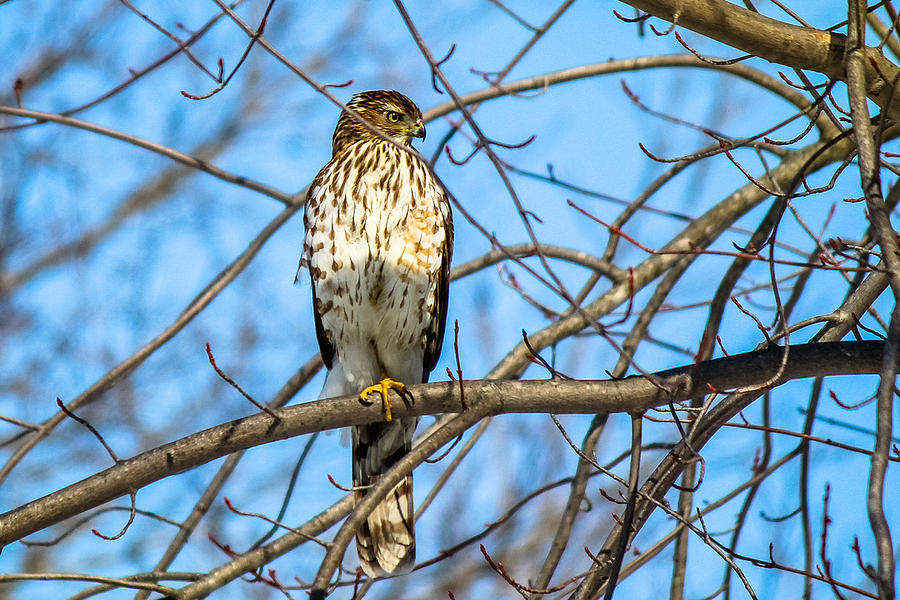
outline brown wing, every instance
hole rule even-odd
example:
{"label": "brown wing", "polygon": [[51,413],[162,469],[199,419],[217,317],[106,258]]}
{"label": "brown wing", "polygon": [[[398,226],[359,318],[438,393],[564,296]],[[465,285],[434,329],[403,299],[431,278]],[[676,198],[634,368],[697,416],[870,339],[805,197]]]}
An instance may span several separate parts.
{"label": "brown wing", "polygon": [[[323,361],[327,369],[331,369],[335,352],[335,347],[326,334],[322,321],[321,304],[316,295],[317,274],[314,270],[312,265],[309,265],[312,296],[312,305],[314,316],[315,331]],[[315,177],[309,188],[313,193],[309,195],[304,214],[304,225],[308,235],[310,228],[325,227],[325,222],[313,222],[311,215],[317,211],[324,189],[321,185],[323,174],[333,163],[329,162]],[[310,255],[312,249],[304,248],[304,258]]]}
{"label": "brown wing", "polygon": [[448,200],[444,194],[442,209],[446,209],[445,230],[446,235],[441,248],[442,260],[441,265],[436,277],[436,298],[434,311],[426,333],[425,353],[424,354],[422,383],[427,382],[431,371],[435,368],[441,352],[445,330],[448,309],[450,270],[452,256],[454,235],[453,226]]}
{"label": "brown wing", "polygon": [[327,369],[331,369],[335,352],[335,347],[329,340],[324,330],[320,313],[318,309],[319,303],[316,294],[315,282],[312,283],[312,300],[316,335],[318,342],[322,359]]}

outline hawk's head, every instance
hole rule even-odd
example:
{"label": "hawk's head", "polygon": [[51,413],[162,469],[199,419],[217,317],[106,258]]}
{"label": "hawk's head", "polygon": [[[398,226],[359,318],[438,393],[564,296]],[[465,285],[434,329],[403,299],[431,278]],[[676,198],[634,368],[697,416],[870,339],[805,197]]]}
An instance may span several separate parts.
{"label": "hawk's head", "polygon": [[[420,109],[408,98],[399,92],[384,90],[374,90],[355,94],[346,105],[361,116],[375,129],[396,143],[409,146],[413,137],[425,139],[426,133]],[[375,140],[379,137],[345,112],[340,117],[333,136],[333,149],[335,153],[341,148],[350,143],[361,140]]]}

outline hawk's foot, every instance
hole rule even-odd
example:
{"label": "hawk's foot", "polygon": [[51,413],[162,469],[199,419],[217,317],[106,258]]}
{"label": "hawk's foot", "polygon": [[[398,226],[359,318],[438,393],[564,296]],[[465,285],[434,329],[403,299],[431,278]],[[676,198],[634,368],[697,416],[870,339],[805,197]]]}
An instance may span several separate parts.
{"label": "hawk's foot", "polygon": [[389,422],[393,419],[391,414],[392,405],[389,399],[389,389],[395,389],[399,395],[405,399],[412,394],[406,390],[405,384],[386,377],[379,382],[364,389],[359,396],[361,400],[367,401],[369,394],[378,392],[381,396],[385,414],[385,420]]}

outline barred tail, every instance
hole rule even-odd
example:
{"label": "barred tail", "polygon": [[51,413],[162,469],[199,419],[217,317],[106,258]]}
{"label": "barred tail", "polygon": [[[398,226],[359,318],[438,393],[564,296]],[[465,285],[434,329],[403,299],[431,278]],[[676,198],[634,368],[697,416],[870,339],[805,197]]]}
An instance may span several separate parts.
{"label": "barred tail", "polygon": [[[388,576],[406,573],[411,569],[415,561],[414,519],[412,487],[412,476],[408,475],[399,482],[371,512],[357,533],[357,549],[363,569],[370,576]],[[409,452],[412,444],[412,436],[417,422],[417,418],[406,418],[391,421],[353,427],[353,474],[354,486],[368,486],[376,483],[384,472]],[[354,493],[361,499],[365,494],[365,489]]]}

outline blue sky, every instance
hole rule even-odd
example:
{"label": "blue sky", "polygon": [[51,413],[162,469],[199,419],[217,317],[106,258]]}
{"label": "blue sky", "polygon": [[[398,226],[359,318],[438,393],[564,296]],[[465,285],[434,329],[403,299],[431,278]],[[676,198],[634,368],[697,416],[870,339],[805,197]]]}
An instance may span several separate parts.
{"label": "blue sky", "polygon": [[[277,201],[197,172],[180,179],[158,203],[131,216],[86,255],[35,275],[0,305],[6,316],[0,326],[0,412],[36,423],[56,412],[55,397],[70,400],[168,325],[188,303],[282,208]],[[587,79],[553,87],[546,93],[486,102],[475,115],[487,136],[507,144],[534,138],[524,149],[495,149],[500,157],[529,172],[548,174],[577,186],[630,201],[668,167],[647,159],[637,143],[664,157],[688,154],[713,141],[696,130],[662,121],[636,108],[622,91],[622,80],[650,107],[736,137],[752,135],[793,114],[794,108],[743,80],[703,70],[656,70]],[[252,406],[218,380],[205,359],[204,344],[209,341],[220,365],[258,399],[268,399],[316,350],[307,280],[293,284],[303,227],[299,215],[274,235],[244,274],[177,337],[151,357],[137,372],[83,412],[123,457],[253,411]],[[212,160],[217,166],[291,193],[304,187],[328,158],[337,109],[257,47],[227,88],[206,101],[189,100],[180,93],[204,94],[215,85],[181,56],[78,118],[189,152],[233,125],[241,130]],[[15,236],[1,256],[4,271],[15,272],[60,244],[102,224],[150,178],[173,166],[168,159],[99,135],[50,124],[0,136],[0,194],[12,200],[2,223]],[[171,42],[118,3],[82,2],[72,7],[18,0],[0,6],[0,51],[8,63],[0,103],[13,106],[12,81],[52,50],[72,56],[53,76],[24,90],[24,107],[57,112],[91,100],[171,48]],[[391,4],[350,1],[329,6],[277,3],[265,36],[320,82],[353,84],[333,91],[341,100],[371,87],[401,89],[426,110],[448,99],[431,88],[428,66]],[[454,478],[455,484],[419,525],[420,560],[497,518],[523,492],[572,472],[576,459],[545,415],[499,417]],[[457,46],[443,70],[460,94],[486,86],[479,73],[501,70],[531,34],[490,2],[462,1],[433,6],[409,3],[412,16],[436,57]],[[671,36],[642,35],[611,13],[634,14],[625,4],[577,2],[511,72],[508,81],[611,59],[686,52]],[[466,378],[481,378],[528,332],[536,332],[550,323],[492,268],[453,283],[449,318],[460,322],[461,365]],[[3,510],[82,478],[110,464],[102,449],[70,422],[29,456],[0,489]],[[567,205],[568,199],[609,222],[622,207],[520,175],[509,175],[524,206],[542,220],[534,226],[540,240],[593,253],[603,252],[609,233]],[[49,551],[54,569],[122,574],[150,569],[174,533],[140,518],[123,541],[101,543],[85,531]],[[442,156],[435,169],[468,212],[505,244],[528,241],[522,222],[492,165],[482,153],[460,167]],[[224,493],[246,510],[277,513],[286,475],[306,440],[296,439],[251,451]],[[649,201],[652,207],[697,217],[747,180],[721,155],[681,174]],[[341,497],[323,475],[349,482],[349,453],[332,434],[317,441],[292,504],[297,523]],[[659,314],[650,334],[677,349],[645,343],[636,357],[641,367],[652,371],[690,362],[707,314],[702,306]],[[853,165],[829,193],[795,200],[798,213],[815,232],[831,217],[824,237],[859,238],[866,227],[862,206],[842,201],[860,194]],[[810,493],[818,524],[824,483],[832,481],[834,503],[861,509],[867,459],[816,446]],[[698,498],[714,499],[748,475],[759,434],[726,431],[706,449],[708,478]],[[206,542],[207,530],[242,548],[266,527],[233,517],[219,505],[172,568],[206,571],[225,559]],[[140,491],[139,506],[181,519],[216,469],[215,463]],[[618,356],[604,340],[586,336],[561,344],[555,354],[557,368],[575,377],[604,378]],[[669,303],[682,306],[707,301],[730,259],[708,257],[681,280]],[[247,39],[232,23],[220,22],[193,50],[210,69],[221,56],[228,72],[239,58]],[[141,6],[168,29],[197,28],[215,12],[214,4],[165,2]],[[836,520],[831,534],[842,575],[862,586],[847,540],[858,534],[867,552],[867,523],[861,518]],[[794,431],[802,426],[808,381],[772,393],[773,424]],[[795,508],[796,468],[762,489],[753,514],[783,515]],[[765,557],[769,540],[787,552],[797,544],[798,524],[789,522],[773,532],[761,520],[745,534],[743,552]],[[641,213],[625,230],[647,246],[660,247],[684,226],[672,217]],[[794,320],[830,311],[837,305],[838,275],[816,274]],[[730,307],[721,336],[730,354],[750,350],[763,339],[752,320]],[[506,548],[565,497],[565,487],[533,506],[487,544]],[[457,213],[456,265],[489,251],[490,243]],[[623,583],[622,597],[640,597],[657,587],[670,565],[660,558],[644,573]],[[277,560],[279,572],[311,579],[322,553],[309,549]],[[598,452],[602,461],[612,458],[628,445],[627,418],[615,416]],[[527,294],[558,311],[566,304],[519,267],[507,266]],[[826,382],[844,402],[857,402],[874,391],[875,378]],[[762,596],[796,592],[799,580],[756,571]],[[806,20],[823,28],[844,19],[838,6],[801,6]],[[813,245],[794,218],[785,218],[779,239],[809,253]],[[850,414],[823,398],[823,414],[864,425],[872,423],[872,407]],[[816,433],[868,448],[872,437],[818,424]],[[17,545],[3,551],[0,567],[5,572],[27,570],[25,550]],[[416,470],[417,503],[444,468],[446,461]],[[732,57],[738,52],[688,32],[681,32],[699,52]],[[598,544],[609,521],[593,512],[580,533],[585,543]],[[442,119],[430,124],[422,153],[431,157],[450,125]],[[533,25],[551,14],[543,2],[509,5]],[[577,291],[587,276],[582,268],[554,264],[568,289]],[[643,251],[623,244],[616,263],[626,268],[647,258]],[[713,246],[726,251],[746,242],[747,233],[732,230]],[[215,598],[241,598],[261,592],[239,583],[216,593]],[[478,517],[447,525],[455,502],[464,502]],[[677,440],[671,424],[646,425],[650,439]],[[729,528],[735,511],[730,505],[707,525],[716,532]],[[100,516],[95,526],[108,533],[121,527],[122,514]],[[444,379],[454,360],[450,342],[432,378]],[[753,311],[771,316],[771,294],[754,294]],[[641,534],[651,539],[672,525],[659,515]],[[472,145],[459,134],[450,144],[454,157],[466,157]],[[580,439],[590,419],[566,417],[573,439]],[[745,285],[767,282],[765,266],[748,269]],[[768,202],[737,224],[752,230],[768,206]],[[574,542],[567,573],[586,568]],[[762,169],[750,150],[734,154],[758,174]],[[255,1],[240,12],[256,23],[264,6]],[[772,75],[785,68],[756,59],[747,63]],[[474,589],[509,591],[488,575]],[[294,402],[316,398],[321,374]],[[17,593],[40,594],[58,584],[16,587]],[[688,590],[695,596],[713,591],[700,577]],[[793,124],[773,135],[786,140],[801,129]],[[441,578],[435,573],[414,583],[422,590]],[[709,559],[698,543],[693,566]],[[372,597],[390,597],[387,584],[372,591]],[[759,423],[759,402],[744,417]],[[781,451],[797,442],[775,437]],[[649,288],[636,295],[638,306],[649,297]],[[891,306],[884,298],[877,307],[887,316]],[[546,377],[533,366],[525,377]],[[634,318],[613,331],[626,333]],[[4,439],[17,428],[3,424]],[[768,4],[759,9],[782,19]],[[822,184],[830,171],[810,180]],[[845,482],[841,472],[860,474]]]}

